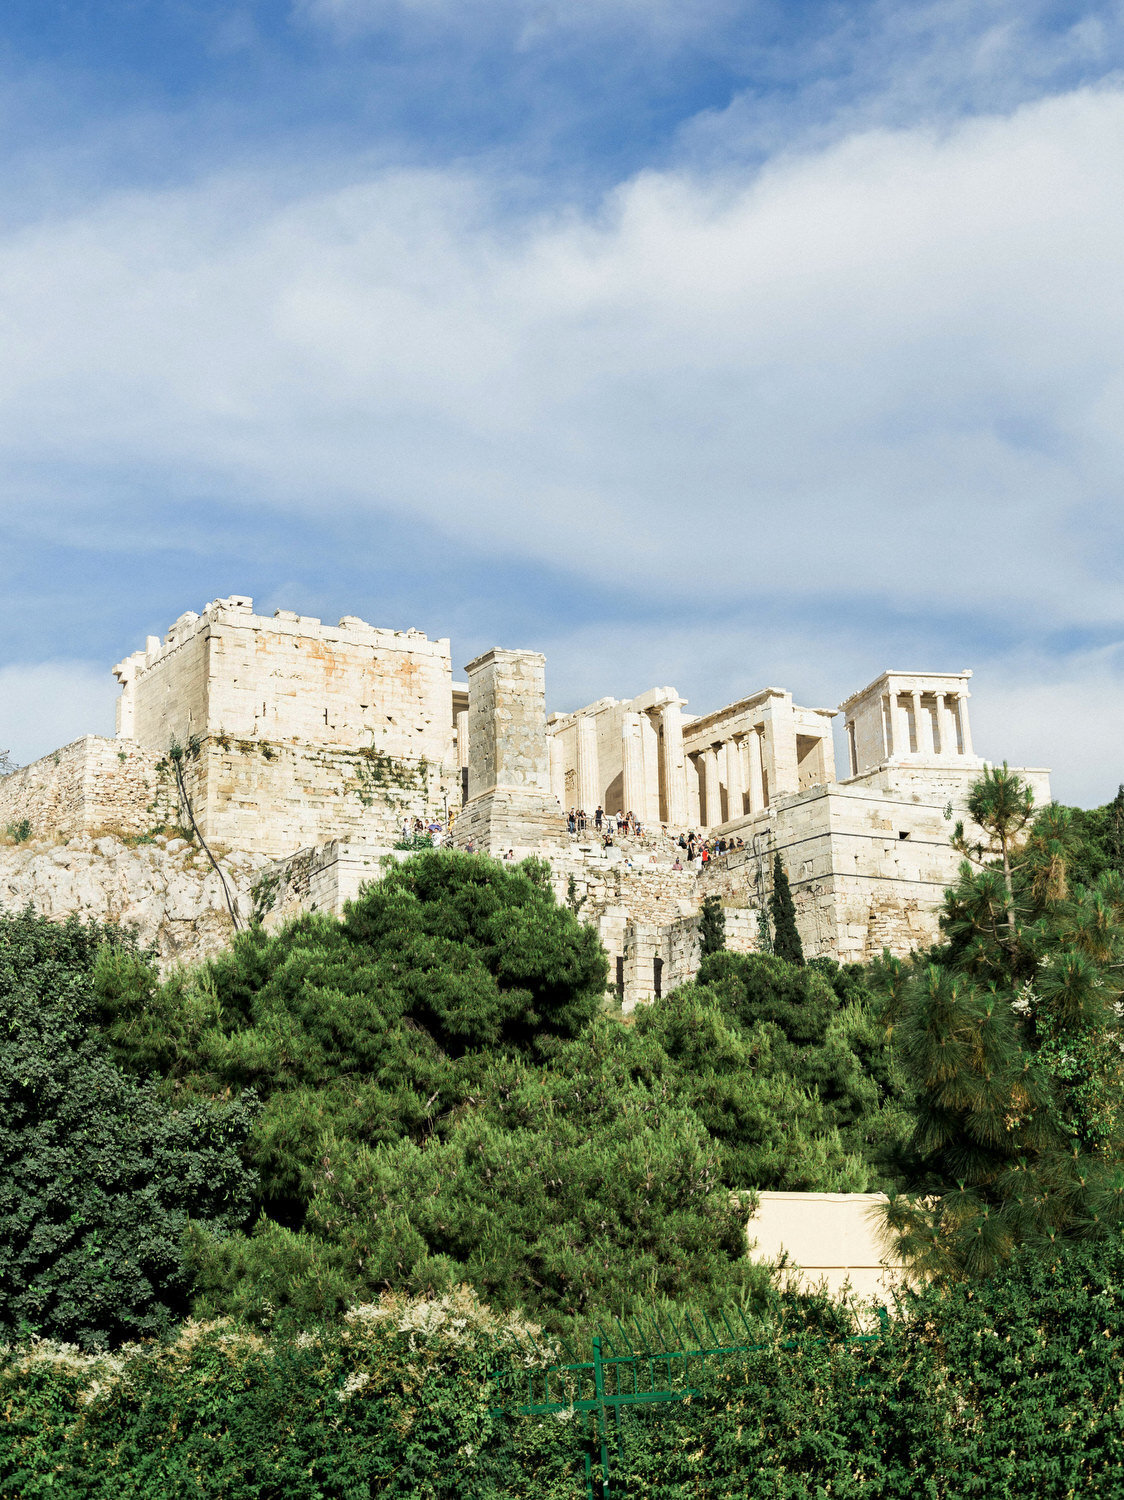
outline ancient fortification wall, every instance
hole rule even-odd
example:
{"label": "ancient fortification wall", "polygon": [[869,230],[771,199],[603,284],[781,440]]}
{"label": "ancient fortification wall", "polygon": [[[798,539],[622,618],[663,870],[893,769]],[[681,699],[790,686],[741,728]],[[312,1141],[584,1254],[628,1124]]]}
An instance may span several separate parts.
{"label": "ancient fortification wall", "polygon": [[[349,615],[334,626],[289,611],[255,616],[251,599],[233,595],[186,614],[114,669],[122,686],[116,741],[87,737],[0,782],[0,828],[28,819],[36,833],[58,839],[111,828],[135,837],[161,823],[184,822],[168,752],[177,745],[187,798],[208,843],[270,864],[260,891],[271,922],[302,909],[336,911],[379,871],[406,821],[439,819],[456,846],[502,857],[549,859],[555,892],[598,930],[610,959],[610,979],[629,1007],[691,978],[698,968],[698,913],[705,894],[718,894],[726,912],[728,948],[755,950],[778,852],[792,888],[805,953],[854,962],[935,942],[940,903],[959,866],[949,838],[984,761],[974,752],[968,708],[970,673],[886,672],[841,705],[849,774],[836,779],[831,710],[799,707],[786,690],[770,686],[703,716],[691,716],[675,687],[654,687],[630,699],[601,698],[572,713],[546,717],[544,659],[536,651],[492,649],[469,664],[467,689],[453,683],[448,640],[377,628]],[[645,826],[605,847],[592,828],[568,834],[564,807],[635,813]],[[690,867],[678,837],[690,829],[736,845],[701,869]],[[1040,803],[1050,800],[1047,772],[1025,771]]]}
{"label": "ancient fortification wall", "polygon": [[107,830],[139,835],[160,824],[178,822],[177,801],[170,770],[159,756],[134,743],[88,735],[0,779],[0,830],[27,820],[32,834],[68,837]]}

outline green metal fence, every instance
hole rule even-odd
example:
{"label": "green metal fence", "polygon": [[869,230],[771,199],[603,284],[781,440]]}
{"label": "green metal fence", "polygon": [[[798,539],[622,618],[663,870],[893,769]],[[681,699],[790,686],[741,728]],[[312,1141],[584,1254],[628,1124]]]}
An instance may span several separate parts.
{"label": "green metal fence", "polygon": [[[508,1400],[507,1409],[525,1415],[571,1413],[583,1423],[589,1440],[585,1454],[587,1500],[599,1500],[595,1485],[599,1478],[600,1500],[624,1500],[622,1489],[612,1475],[613,1453],[623,1460],[622,1410],[680,1401],[701,1394],[693,1383],[706,1363],[771,1347],[760,1342],[738,1309],[711,1317],[697,1314],[703,1333],[689,1315],[678,1323],[668,1315],[648,1313],[600,1327],[592,1339],[592,1357],[583,1361],[563,1341],[562,1348],[569,1362],[524,1371],[526,1400]],[[852,1336],[848,1342],[864,1343],[882,1337],[880,1333]],[[595,1476],[594,1453],[599,1454],[599,1476]],[[524,1352],[533,1356],[537,1351],[533,1343]],[[886,1317],[884,1308],[879,1315],[884,1330]],[[791,1341],[779,1347],[796,1347]]]}

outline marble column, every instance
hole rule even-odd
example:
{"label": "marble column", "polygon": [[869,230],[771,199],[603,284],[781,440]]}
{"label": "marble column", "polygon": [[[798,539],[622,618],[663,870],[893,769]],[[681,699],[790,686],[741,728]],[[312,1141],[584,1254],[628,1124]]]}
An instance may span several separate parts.
{"label": "marble column", "polygon": [[747,737],[748,759],[748,775],[749,813],[754,814],[764,811],[765,803],[762,770],[762,736],[754,729]]}
{"label": "marble column", "polygon": [[955,694],[959,714],[959,718],[964,756],[974,756],[969,723],[968,708],[968,694],[962,691]]}
{"label": "marble column", "polygon": [[940,745],[939,754],[943,759],[956,754],[956,741],[955,730],[948,704],[948,695],[944,693],[937,693],[936,698],[936,708]]}
{"label": "marble column", "polygon": [[935,753],[933,744],[932,721],[928,711],[924,706],[921,692],[913,689],[912,696],[915,718],[917,742],[917,753],[919,757],[931,759]]}
{"label": "marble column", "polygon": [[882,714],[883,759],[888,759],[894,754],[895,738],[895,729],[893,717],[893,695],[887,695],[881,700]]}
{"label": "marble column", "polygon": [[[646,808],[646,787],[641,716],[637,713],[625,713],[622,717],[623,812]],[[642,812],[637,812],[637,816],[642,816]]]}
{"label": "marble column", "polygon": [[742,741],[737,737],[726,742],[725,750],[726,758],[727,809],[728,819],[732,820],[744,816],[744,774]]}
{"label": "marble column", "polygon": [[598,769],[597,734],[596,720],[590,715],[580,715],[577,720],[577,787],[578,805],[591,819],[600,800]]}
{"label": "marble column", "polygon": [[457,762],[460,769],[467,769],[469,762],[468,739],[468,711],[457,712],[455,721],[457,745]]}
{"label": "marble column", "polygon": [[676,699],[661,706],[661,716],[666,820],[671,827],[686,828],[689,819],[682,724],[681,703]]}
{"label": "marble column", "polygon": [[722,822],[721,795],[717,746],[712,746],[703,750],[700,754],[703,770],[703,788],[705,803],[705,827],[712,828]]}
{"label": "marble column", "polygon": [[697,829],[701,827],[700,789],[700,780],[699,767],[695,756],[691,755],[686,758],[688,815],[688,823],[690,828]]}

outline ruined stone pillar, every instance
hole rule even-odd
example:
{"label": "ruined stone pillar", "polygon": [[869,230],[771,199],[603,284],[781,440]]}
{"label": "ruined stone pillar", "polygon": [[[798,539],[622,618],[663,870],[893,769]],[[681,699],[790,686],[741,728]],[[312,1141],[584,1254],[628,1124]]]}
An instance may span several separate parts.
{"label": "ruined stone pillar", "polygon": [[681,700],[675,699],[663,705],[661,709],[664,773],[664,800],[667,822],[674,827],[686,827],[689,817],[681,709]]}
{"label": "ruined stone pillar", "polygon": [[544,657],[537,652],[493,649],[466,666],[469,689],[468,800],[456,823],[454,839],[463,848],[470,840],[477,848],[501,855],[511,848],[521,857],[546,845],[565,842],[564,824],[558,804],[551,792],[545,713]]}
{"label": "ruined stone pillar", "polygon": [[713,828],[722,822],[721,794],[718,764],[718,746],[710,746],[700,753],[703,771],[703,789],[705,804],[705,821],[703,826]]}
{"label": "ruined stone pillar", "polygon": [[595,719],[589,715],[580,715],[576,722],[577,752],[577,789],[578,805],[591,819],[600,800],[598,766],[597,731]]}
{"label": "ruined stone pillar", "polygon": [[764,714],[764,760],[771,800],[775,802],[779,797],[796,794],[799,790],[799,778],[797,758],[795,716],[790,695],[771,698]]}
{"label": "ruined stone pillar", "polygon": [[748,778],[749,812],[754,815],[764,810],[765,804],[764,792],[761,737],[755,729],[747,736],[748,760]]}
{"label": "ruined stone pillar", "polygon": [[642,714],[627,712],[622,715],[623,806],[622,812],[647,807],[647,794],[642,733]]}
{"label": "ruined stone pillar", "polygon": [[734,738],[726,742],[725,750],[726,758],[727,814],[730,820],[744,816],[744,776],[742,743],[740,739]]}

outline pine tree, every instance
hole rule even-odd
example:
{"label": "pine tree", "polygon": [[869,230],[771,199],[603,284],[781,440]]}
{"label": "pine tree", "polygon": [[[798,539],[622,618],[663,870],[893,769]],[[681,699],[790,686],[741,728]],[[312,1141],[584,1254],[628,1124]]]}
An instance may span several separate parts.
{"label": "pine tree", "polygon": [[796,922],[795,908],[788,881],[779,852],[775,852],[773,868],[773,892],[769,899],[769,908],[773,929],[773,951],[776,956],[798,965],[803,965],[804,959],[802,945]]}
{"label": "pine tree", "polygon": [[703,960],[711,954],[721,951],[725,948],[725,916],[719,896],[709,895],[704,898],[701,911],[699,928],[700,944],[700,956]]}

